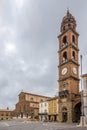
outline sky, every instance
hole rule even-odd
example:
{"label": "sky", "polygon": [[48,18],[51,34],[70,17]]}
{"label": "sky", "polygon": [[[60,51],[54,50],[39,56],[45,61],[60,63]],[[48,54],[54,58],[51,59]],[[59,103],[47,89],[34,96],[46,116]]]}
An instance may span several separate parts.
{"label": "sky", "polygon": [[58,67],[57,69],[58,63],[58,42],[59,44],[57,37],[60,33],[60,27],[62,20],[62,18],[66,15],[67,9],[67,7],[75,18],[77,23],[77,32],[80,34],[79,39],[79,56],[82,55],[83,57],[82,62],[83,60],[83,73],[87,73],[87,18],[87,0],[81,1],[83,0],[0,0],[0,109],[9,107],[10,109],[14,109],[15,105],[18,101],[18,94],[22,91],[37,94],[48,96],[53,96],[57,95],[58,91]]}

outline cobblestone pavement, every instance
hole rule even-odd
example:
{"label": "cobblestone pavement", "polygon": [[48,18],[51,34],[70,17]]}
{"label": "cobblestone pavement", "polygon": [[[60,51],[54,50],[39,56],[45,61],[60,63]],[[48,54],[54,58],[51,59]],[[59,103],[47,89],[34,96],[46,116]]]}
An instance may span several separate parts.
{"label": "cobblestone pavement", "polygon": [[0,124],[0,130],[87,130],[87,127],[77,127],[77,124],[72,124],[62,123],[48,122],[26,122],[12,121],[1,121]]}

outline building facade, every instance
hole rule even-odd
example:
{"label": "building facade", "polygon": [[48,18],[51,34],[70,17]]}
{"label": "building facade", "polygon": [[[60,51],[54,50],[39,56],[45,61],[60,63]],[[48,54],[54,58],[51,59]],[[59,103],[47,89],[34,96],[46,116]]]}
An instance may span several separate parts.
{"label": "building facade", "polygon": [[76,21],[75,19],[69,11],[68,9],[67,12],[66,16],[64,16],[62,21],[60,31],[60,35],[58,36],[59,42],[59,52],[58,50],[59,58],[59,64],[58,68],[59,72],[59,81],[58,79],[59,87],[59,122],[71,122],[78,121],[80,120],[81,108],[81,97],[79,91],[79,61],[78,56],[79,52],[78,43],[78,37],[79,35],[77,31],[76,30]]}
{"label": "building facade", "polygon": [[14,114],[14,110],[4,109],[0,109],[0,120],[5,120],[12,119]]}
{"label": "building facade", "polygon": [[45,101],[39,103],[39,119],[42,121],[58,121],[58,96],[51,98]]}
{"label": "building facade", "polygon": [[47,100],[49,97],[44,96],[40,95],[33,94],[24,92],[21,92],[19,95],[19,100],[17,104],[16,103],[15,115],[19,118],[34,118],[38,119],[39,117],[39,102]]}
{"label": "building facade", "polygon": [[39,103],[39,120],[42,121],[48,121],[48,111],[49,113],[48,106],[48,100],[44,101]]}
{"label": "building facade", "polygon": [[83,74],[85,75],[82,75],[83,83],[83,92],[82,97],[83,95],[82,99],[83,97],[83,113],[86,119],[86,124],[87,122],[87,74]]}
{"label": "building facade", "polygon": [[59,114],[58,105],[58,96],[54,97],[48,100],[48,120],[51,121],[58,121],[58,112]]}

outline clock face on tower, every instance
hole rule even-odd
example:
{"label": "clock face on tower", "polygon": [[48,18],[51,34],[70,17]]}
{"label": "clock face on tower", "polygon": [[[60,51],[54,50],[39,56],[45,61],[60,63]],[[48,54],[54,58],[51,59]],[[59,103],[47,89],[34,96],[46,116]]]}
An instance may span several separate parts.
{"label": "clock face on tower", "polygon": [[63,68],[62,71],[62,75],[65,75],[67,72],[67,68]]}
{"label": "clock face on tower", "polygon": [[77,74],[77,70],[74,66],[73,71],[74,72],[72,73]]}

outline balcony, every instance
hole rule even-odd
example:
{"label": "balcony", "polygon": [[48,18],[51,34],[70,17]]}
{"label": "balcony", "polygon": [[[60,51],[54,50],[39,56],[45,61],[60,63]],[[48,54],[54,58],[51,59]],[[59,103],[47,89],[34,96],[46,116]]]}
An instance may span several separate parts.
{"label": "balcony", "polygon": [[68,60],[68,59],[63,58],[62,63],[66,63]]}
{"label": "balcony", "polygon": [[77,48],[77,44],[73,43],[72,44],[73,46]]}
{"label": "balcony", "polygon": [[62,49],[63,49],[67,47],[68,43],[63,43],[61,47],[59,48]]}
{"label": "balcony", "polygon": [[59,97],[65,97],[69,95],[69,91],[67,90],[63,90],[65,91],[60,91],[59,93]]}

